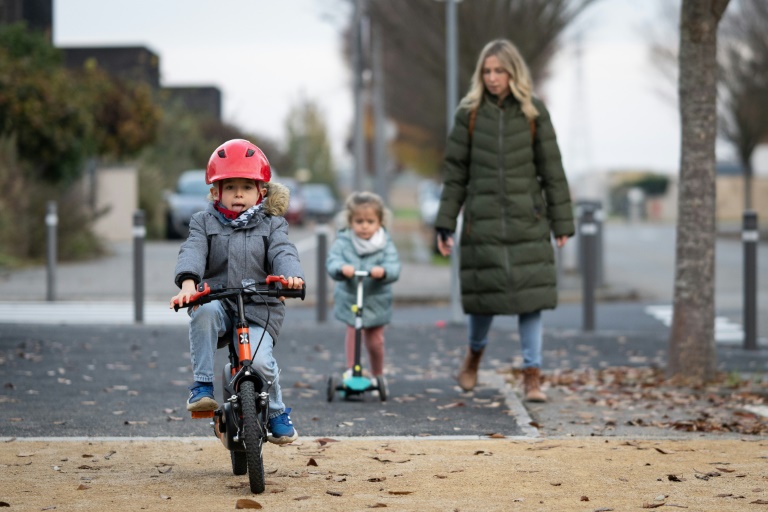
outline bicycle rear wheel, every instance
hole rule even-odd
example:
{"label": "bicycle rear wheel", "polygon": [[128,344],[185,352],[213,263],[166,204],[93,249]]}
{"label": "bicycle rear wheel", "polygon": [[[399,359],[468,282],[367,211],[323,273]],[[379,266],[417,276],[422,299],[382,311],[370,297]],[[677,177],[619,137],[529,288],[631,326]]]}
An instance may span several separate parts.
{"label": "bicycle rear wheel", "polygon": [[254,383],[250,381],[243,381],[240,386],[240,401],[243,418],[243,429],[245,449],[250,488],[251,492],[255,494],[263,493],[265,489],[265,479],[263,463],[263,426],[259,420],[257,405],[257,400]]}

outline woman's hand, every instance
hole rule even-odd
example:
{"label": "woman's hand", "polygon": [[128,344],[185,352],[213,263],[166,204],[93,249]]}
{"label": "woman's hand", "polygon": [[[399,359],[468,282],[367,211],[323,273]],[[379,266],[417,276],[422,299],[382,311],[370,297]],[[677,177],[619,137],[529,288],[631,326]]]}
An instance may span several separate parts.
{"label": "woman's hand", "polygon": [[565,236],[560,236],[555,239],[558,248],[562,248],[566,243],[568,239],[568,236],[563,235]]}
{"label": "woman's hand", "polygon": [[350,265],[343,265],[341,268],[341,272],[343,276],[349,279],[351,279],[354,275],[355,270],[354,266]]}
{"label": "woman's hand", "polygon": [[443,238],[439,233],[437,236],[437,242],[438,250],[442,256],[446,257],[450,255],[453,249],[454,241],[452,236],[447,236],[444,241]]}

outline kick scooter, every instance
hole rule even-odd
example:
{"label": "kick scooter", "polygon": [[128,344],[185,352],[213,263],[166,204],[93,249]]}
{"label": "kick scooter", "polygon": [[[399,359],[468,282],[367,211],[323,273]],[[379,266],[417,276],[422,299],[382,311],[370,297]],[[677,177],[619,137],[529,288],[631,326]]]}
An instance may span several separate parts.
{"label": "kick scooter", "polygon": [[357,280],[357,286],[356,303],[352,307],[355,317],[355,337],[354,364],[350,372],[344,372],[340,382],[332,375],[328,377],[327,386],[327,401],[332,402],[337,391],[345,399],[372,391],[377,390],[381,401],[387,401],[389,391],[385,377],[381,375],[374,381],[363,374],[361,363],[362,327],[363,313],[363,280],[369,276],[369,271],[356,270],[354,276]]}

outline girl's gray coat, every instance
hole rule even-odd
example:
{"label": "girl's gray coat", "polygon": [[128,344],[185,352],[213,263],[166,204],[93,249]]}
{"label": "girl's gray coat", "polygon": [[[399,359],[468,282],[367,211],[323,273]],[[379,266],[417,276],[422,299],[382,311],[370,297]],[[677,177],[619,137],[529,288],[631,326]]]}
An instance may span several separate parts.
{"label": "girl's gray coat", "polygon": [[387,242],[384,248],[374,253],[363,256],[358,255],[352,243],[352,231],[347,228],[338,232],[327,259],[326,268],[331,278],[337,281],[334,293],[334,316],[341,321],[353,327],[355,315],[351,308],[356,302],[357,278],[347,279],[341,272],[342,266],[349,264],[357,270],[370,270],[377,265],[385,268],[385,277],[381,279],[364,278],[364,289],[363,328],[385,325],[390,322],[392,313],[392,297],[391,284],[399,279],[401,265],[396,248],[388,233],[386,233]]}
{"label": "girl's gray coat", "polygon": [[[225,218],[210,203],[205,210],[192,215],[189,236],[181,246],[175,271],[175,283],[180,287],[183,280],[191,277],[197,284],[205,280],[212,288],[219,285],[239,287],[244,279],[251,279],[262,283],[268,274],[304,278],[296,247],[288,239],[288,223],[282,216],[287,209],[290,192],[286,187],[277,183],[267,183],[268,190],[263,209],[255,214],[243,228],[233,228]],[[284,317],[284,305],[275,298],[266,298],[269,308],[265,307],[262,298],[254,297],[246,303],[246,316],[249,323],[264,327],[276,342]],[[231,312],[236,312],[234,300],[227,299],[224,306]]]}

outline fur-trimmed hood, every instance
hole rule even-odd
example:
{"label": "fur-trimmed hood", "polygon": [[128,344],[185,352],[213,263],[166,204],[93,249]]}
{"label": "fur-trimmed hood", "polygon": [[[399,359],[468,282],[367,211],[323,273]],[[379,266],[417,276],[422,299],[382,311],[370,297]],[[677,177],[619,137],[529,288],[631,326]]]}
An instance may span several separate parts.
{"label": "fur-trimmed hood", "polygon": [[287,186],[281,184],[276,182],[266,182],[267,194],[263,202],[264,213],[275,216],[282,216],[287,212],[290,198],[290,191]]}

